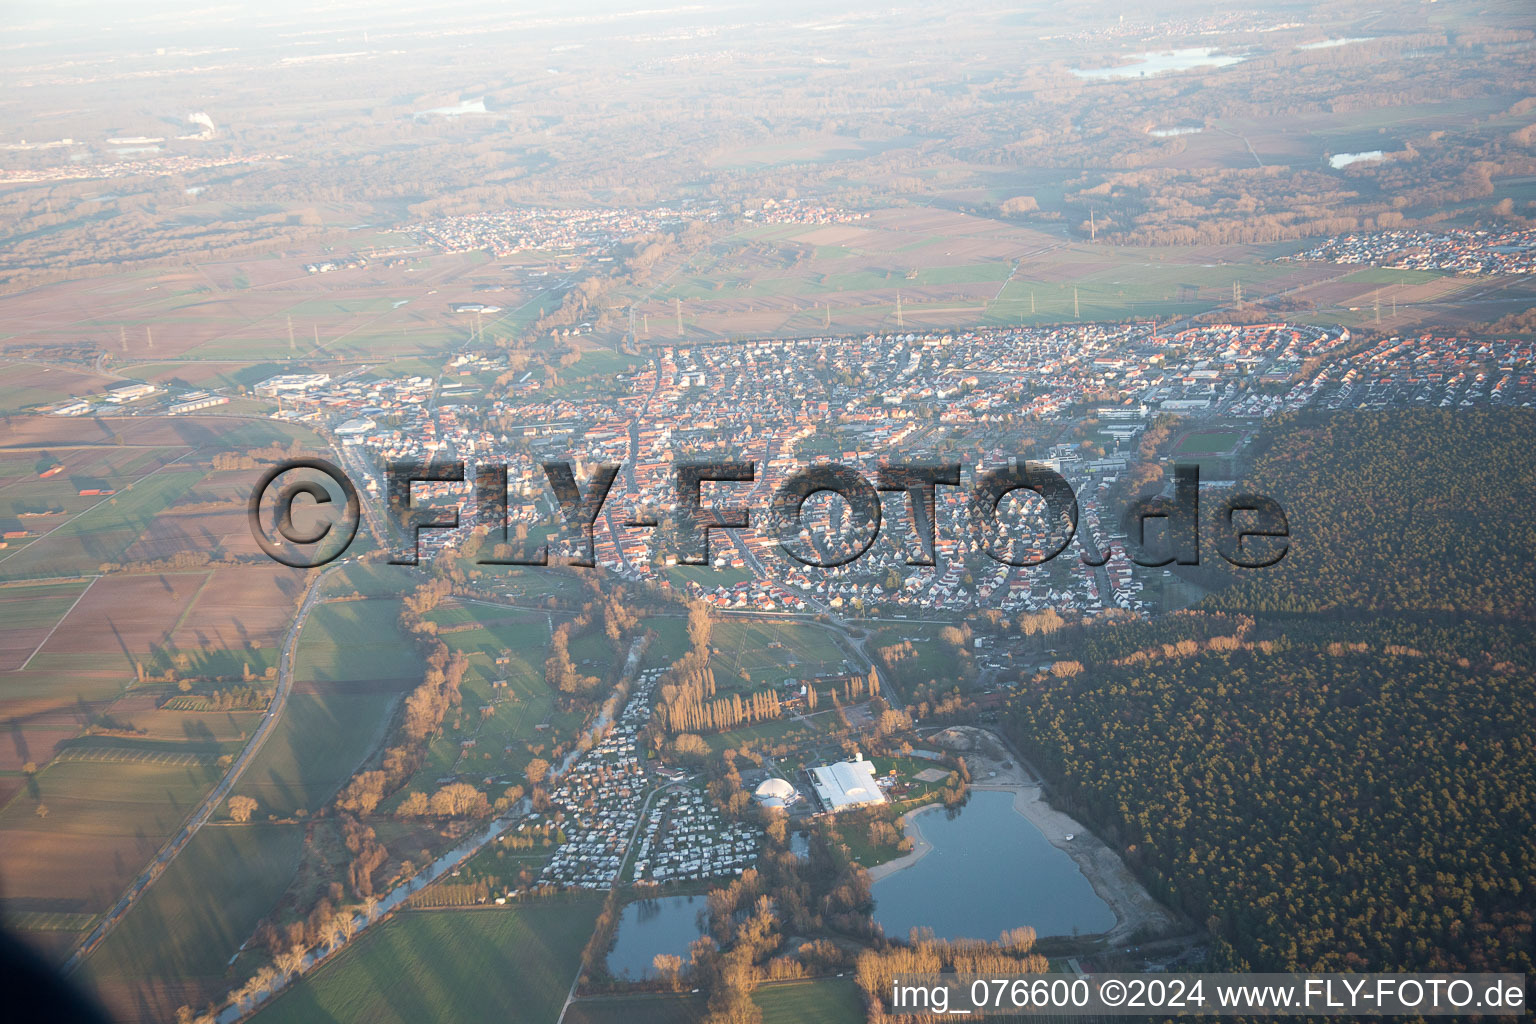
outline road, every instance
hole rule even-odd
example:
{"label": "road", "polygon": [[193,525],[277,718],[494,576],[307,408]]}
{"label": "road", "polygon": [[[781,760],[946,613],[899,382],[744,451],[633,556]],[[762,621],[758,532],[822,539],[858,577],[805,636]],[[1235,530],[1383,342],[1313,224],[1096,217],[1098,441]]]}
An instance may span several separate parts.
{"label": "road", "polygon": [[381,481],[359,446],[340,446],[341,460],[357,488],[361,512],[380,547],[387,551],[391,540],[377,503],[368,489],[368,484],[372,482],[381,496],[385,495],[385,484]]}
{"label": "road", "polygon": [[343,563],[337,563],[312,580],[297,614],[285,637],[279,664],[278,684],[268,709],[250,740],[218,784],[213,788],[183,825],[181,829],[161,850],[155,858],[134,881],[119,900],[77,947],[63,966],[64,974],[73,973],[105,938],[173,861],[231,792],[244,771],[254,759],[275,728],[292,687],[297,640],[309,613],[318,602],[324,580]]}
{"label": "road", "polygon": [[[616,872],[609,893],[616,891],[621,882],[622,874],[637,835],[644,823],[651,804],[658,795],[665,791],[676,788],[675,784],[664,784],[651,790],[640,810],[636,823],[626,844],[620,859],[620,867]],[[583,964],[578,969],[569,989],[559,1015],[555,1024],[562,1024],[571,1004],[576,1000],[576,991],[585,969]]]}
{"label": "road", "polygon": [[[306,953],[300,970],[293,976],[276,980],[245,1006],[228,1004],[216,1016],[217,1024],[233,1024],[281,992],[294,980],[338,952],[372,926],[385,919],[390,912],[405,905],[413,895],[461,866],[531,810],[529,799],[525,796],[516,805],[476,830],[415,875],[380,898],[370,914],[358,914],[354,917],[355,931],[351,939],[340,939],[323,950],[316,948]],[[643,637],[632,642],[619,683],[628,682],[638,670],[646,644]],[[583,751],[578,747],[556,771],[556,777],[568,770]],[[599,714],[591,728],[600,728],[608,722],[609,716],[605,712]]]}

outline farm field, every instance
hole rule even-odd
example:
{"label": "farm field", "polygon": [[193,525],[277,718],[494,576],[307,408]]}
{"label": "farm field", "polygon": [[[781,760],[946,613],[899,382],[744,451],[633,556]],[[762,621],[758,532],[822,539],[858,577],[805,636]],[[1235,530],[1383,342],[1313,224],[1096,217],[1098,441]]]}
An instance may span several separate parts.
{"label": "farm field", "polygon": [[175,832],[220,773],[214,766],[201,764],[161,764],[133,761],[61,761],[41,770],[0,812],[0,862],[5,865],[7,894],[5,906],[25,910],[56,910],[94,914],[105,910],[169,836]]}
{"label": "farm field", "polygon": [[600,904],[596,900],[480,910],[406,911],[372,931],[285,993],[253,1019],[264,1024],[362,1024],[409,1024],[438,1019],[507,1021],[511,1024],[554,1024],[579,965],[581,950],[592,930]]}
{"label": "farm field", "polygon": [[7,674],[3,693],[7,710],[13,714],[32,713],[48,708],[115,699],[135,677],[137,663],[165,641],[208,577],[207,572],[111,576],[94,582],[22,670]]}
{"label": "farm field", "polygon": [[215,825],[202,829],[83,966],[82,978],[121,1019],[170,1019],[180,1005],[196,1005],[228,985],[225,965],[281,896],[299,862],[304,830],[296,825],[251,824],[247,825]]}
{"label": "farm field", "polygon": [[[104,564],[152,562],[188,552],[205,552],[211,557],[250,554],[256,550],[244,517],[244,501],[255,478],[255,471],[229,473],[210,470],[207,459],[219,452],[242,452],[276,443],[315,445],[319,441],[308,430],[265,421],[227,417],[62,419],[30,416],[13,421],[9,447],[0,450],[0,526],[28,534],[0,550],[0,580],[96,574]],[[52,465],[62,470],[46,479],[36,475]]]}
{"label": "farm field", "polygon": [[[310,358],[377,360],[438,351],[465,338],[466,327],[454,320],[444,299],[430,293],[471,277],[485,262],[481,253],[431,255],[409,269],[376,265],[319,276],[305,273],[302,261],[274,255],[53,284],[0,299],[0,311],[7,326],[0,338],[12,346],[92,342],[111,355],[115,372],[128,376],[159,376],[178,363],[288,361]],[[47,378],[31,378],[0,393],[0,403],[34,404],[39,394],[45,402],[55,389]],[[502,302],[508,317],[537,293],[504,295]],[[59,318],[57,309],[90,310],[88,317]],[[487,323],[486,337],[493,337],[499,326]]]}
{"label": "farm field", "polygon": [[75,395],[98,392],[117,383],[113,378],[77,369],[69,369],[27,362],[6,360],[0,362],[0,413],[10,414],[40,406],[56,403]]}
{"label": "farm field", "polygon": [[295,693],[290,697],[278,726],[246,770],[234,792],[251,797],[258,801],[257,817],[293,815],[320,809],[347,780],[382,737],[399,695],[372,693]]}
{"label": "farm field", "polygon": [[[173,679],[203,692],[240,685],[246,676],[258,684],[275,661],[294,600],[283,591],[295,581],[261,566],[240,566],[197,572],[129,575],[0,586],[0,604],[14,611],[0,630],[0,707],[11,722],[7,741],[0,741],[0,771],[17,770],[27,763],[46,765],[58,750],[93,725],[128,732],[133,741],[110,741],[120,746],[149,741],[187,741],[202,749],[245,739],[258,716],[233,710],[215,714],[161,709],[164,700],[179,693]],[[138,680],[141,667],[152,681]]]}
{"label": "farm field", "polygon": [[146,476],[81,510],[48,534],[0,563],[0,578],[16,579],[31,576],[51,576],[96,572],[103,562],[120,562],[129,547],[142,536],[152,520],[193,485],[202,475],[197,469],[166,469]]}
{"label": "farm field", "polygon": [[[207,659],[233,654],[244,660],[253,652],[260,652],[266,664],[275,663],[276,654],[303,591],[303,579],[286,567],[270,564],[241,565],[215,568],[190,609],[178,621],[165,646],[172,652],[196,652]],[[231,667],[239,673],[238,663]]]}
{"label": "farm field", "polygon": [[[125,732],[133,734],[135,742],[149,743],[175,741],[204,747],[242,743],[254,731],[264,712],[259,710],[180,710],[162,705],[167,699],[181,695],[179,688],[157,684],[136,687],[107,707],[103,717]],[[219,689],[231,689],[242,684],[204,684],[193,691],[207,694]]]}
{"label": "farm field", "polygon": [[[858,1024],[866,1019],[862,1000],[852,979],[827,978],[815,980],[767,983],[754,989],[753,1000],[762,1011],[763,1024]],[[693,1024],[703,1020],[707,1013],[707,1003],[701,996],[662,994],[638,994],[631,996],[594,997],[582,999],[572,1004],[565,1018],[567,1024]]]}
{"label": "farm field", "polygon": [[25,586],[0,587],[0,671],[9,671],[21,668],[85,591],[92,581],[64,580]]}
{"label": "farm field", "polygon": [[1257,246],[1125,248],[1075,241],[1019,222],[975,216],[934,206],[877,210],[858,223],[827,225],[759,225],[743,227],[709,253],[697,253],[667,285],[638,300],[649,330],[641,337],[659,342],[675,336],[678,301],[687,336],[816,335],[828,330],[849,332],[895,329],[898,291],[906,326],[939,329],[1195,315],[1232,303],[1235,284],[1251,299],[1345,276],[1342,268],[1262,260]]}

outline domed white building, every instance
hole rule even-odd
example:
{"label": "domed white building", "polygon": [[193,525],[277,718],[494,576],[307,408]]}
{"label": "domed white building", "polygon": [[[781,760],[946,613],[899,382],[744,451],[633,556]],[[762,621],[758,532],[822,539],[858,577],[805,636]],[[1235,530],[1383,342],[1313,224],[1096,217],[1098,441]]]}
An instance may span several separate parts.
{"label": "domed white building", "polygon": [[753,798],[762,807],[786,808],[797,799],[798,795],[793,786],[787,781],[781,778],[774,777],[764,780],[754,791]]}

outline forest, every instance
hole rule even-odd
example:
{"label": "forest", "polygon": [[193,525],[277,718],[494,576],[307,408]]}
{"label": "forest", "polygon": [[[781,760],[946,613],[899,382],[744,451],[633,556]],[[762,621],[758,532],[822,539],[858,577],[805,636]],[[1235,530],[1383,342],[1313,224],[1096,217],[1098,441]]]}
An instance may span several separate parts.
{"label": "forest", "polygon": [[1063,802],[1103,830],[1157,895],[1211,930],[1219,967],[1243,970],[1531,970],[1536,906],[1536,789],[1536,678],[1527,641],[1531,619],[1529,510],[1534,485],[1528,457],[1535,420],[1525,411],[1483,414],[1460,409],[1285,418],[1267,431],[1251,480],[1284,498],[1292,517],[1293,553],[1275,569],[1242,576],[1199,609],[1152,623],[1117,623],[1085,631],[1076,644],[1084,669],[1074,674],[1039,673],[1011,709],[1008,734],[1057,787]]}

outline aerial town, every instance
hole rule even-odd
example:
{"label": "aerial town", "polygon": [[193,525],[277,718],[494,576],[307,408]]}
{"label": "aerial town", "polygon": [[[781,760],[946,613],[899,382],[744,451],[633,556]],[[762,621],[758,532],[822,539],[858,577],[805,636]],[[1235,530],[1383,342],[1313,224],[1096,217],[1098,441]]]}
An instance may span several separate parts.
{"label": "aerial town", "polygon": [[1357,264],[1402,270],[1439,271],[1477,275],[1530,274],[1536,267],[1536,230],[1527,228],[1501,231],[1484,229],[1412,230],[1390,230],[1333,236],[1286,259],[1310,260],[1341,264]]}
{"label": "aerial town", "polygon": [[[8,986],[9,1016],[151,1024],[862,1024],[968,1015],[962,997],[1004,986],[1016,1009],[1091,1020],[1126,1008],[1076,1003],[1112,978],[1172,981],[1335,978],[1467,979],[1495,1016],[1536,970],[1536,628],[1536,34],[1531,1],[1322,0],[925,4],[165,4],[7,4],[0,158],[0,938],[29,950],[33,979]],[[903,980],[920,971],[954,983],[944,1010]]]}
{"label": "aerial town", "polygon": [[[1536,398],[1533,344],[1527,340],[1474,341],[1453,336],[1386,337],[1358,351],[1349,331],[1283,323],[1189,327],[1170,333],[1149,322],[660,346],[639,370],[621,379],[627,395],[619,400],[545,392],[535,374],[520,374],[505,394],[486,395],[460,377],[505,369],[505,356],[479,350],[455,356],[443,377],[378,378],[358,368],[337,378],[325,373],[285,373],[256,384],[254,394],[278,401],[278,418],[322,426],[338,440],[370,495],[380,496],[385,467],[395,461],[500,461],[509,465],[510,523],[532,531],[556,523],[556,511],[536,462],[544,457],[624,466],[595,529],[595,561],[622,577],[683,589],[722,610],[955,615],[978,606],[1006,611],[1149,609],[1145,588],[1167,571],[1135,568],[1120,554],[1095,568],[1099,553],[1124,548],[1107,503],[1145,431],[1164,413],[1244,431],[1278,413],[1306,408],[1529,406]],[[675,452],[747,460],[757,464],[755,481],[716,492],[761,510],[785,478],[808,462],[835,461],[871,472],[879,462],[935,460],[941,452],[962,462],[968,481],[1022,451],[1062,473],[1076,489],[1081,519],[1066,556],[1038,566],[1009,566],[985,557],[964,522],[964,488],[938,488],[936,563],[917,566],[918,544],[907,509],[892,501],[881,533],[865,555],[847,564],[821,569],[786,557],[769,528],[716,533],[710,552],[713,576],[676,577],[677,558],[655,530],[625,525],[635,513],[671,508]],[[57,415],[84,415],[99,401],[133,412],[179,415],[229,400],[214,389],[172,395],[148,384],[126,384],[93,399],[77,398],[51,409]],[[469,503],[467,482],[417,485],[416,501]],[[858,542],[855,523],[828,522],[816,542],[829,551]],[[459,530],[422,533],[424,553],[454,544],[478,524],[466,514]],[[1039,529],[1012,538],[1020,550],[1040,546]],[[1202,487],[1224,483],[1207,468]]]}

